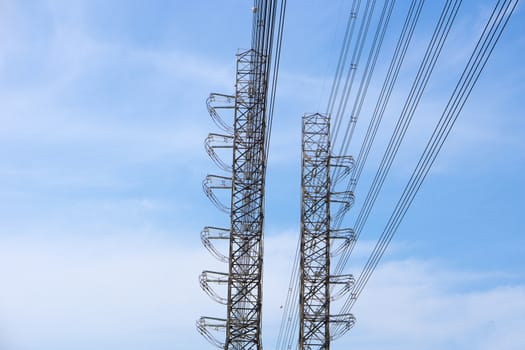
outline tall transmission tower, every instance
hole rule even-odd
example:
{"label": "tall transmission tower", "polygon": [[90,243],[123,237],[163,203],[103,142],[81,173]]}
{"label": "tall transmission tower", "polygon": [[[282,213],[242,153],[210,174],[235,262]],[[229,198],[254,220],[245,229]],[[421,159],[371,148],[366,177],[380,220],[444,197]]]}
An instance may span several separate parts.
{"label": "tall transmission tower", "polygon": [[[355,320],[352,314],[331,314],[330,302],[351,290],[354,280],[352,275],[335,275],[330,272],[331,257],[345,249],[354,238],[352,230],[333,230],[331,224],[331,205],[348,210],[354,200],[350,193],[332,191],[331,167],[341,167],[340,176],[333,181],[336,182],[350,172],[353,162],[352,157],[332,157],[330,143],[330,120],[329,116],[317,113],[303,115],[302,144],[302,186],[300,268],[300,310],[299,349],[329,349],[331,340],[341,335],[353,326]],[[337,324],[337,332],[331,332],[330,324]]]}
{"label": "tall transmission tower", "polygon": [[[285,0],[281,0],[278,40],[276,47],[273,46],[275,21],[277,14],[279,0],[254,0],[253,13],[252,42],[251,49],[242,52],[237,55],[236,88],[235,95],[211,94],[207,101],[208,110],[213,119],[225,134],[211,133],[205,141],[205,148],[210,156],[227,175],[208,175],[203,183],[205,193],[217,207],[230,215],[230,228],[205,227],[200,236],[206,248],[221,261],[228,263],[228,272],[203,271],[199,278],[202,289],[216,301],[227,306],[227,318],[201,317],[197,322],[198,331],[214,345],[224,349],[262,349],[261,332],[263,242],[264,193],[267,153],[269,138],[267,131],[272,115],[274,96],[271,95],[268,107],[270,81],[270,93],[274,94],[277,75],[276,68],[271,72],[271,54],[275,50],[279,55]],[[215,192],[221,189],[231,191],[230,205],[226,205]],[[212,242],[217,240],[228,241],[230,250],[227,255]],[[218,155],[226,149],[231,151],[233,160],[231,166]],[[226,122],[220,115],[225,111],[233,111],[233,123]],[[221,295],[210,284],[227,286],[226,295]],[[225,333],[225,341],[219,340],[211,331],[221,331]]]}

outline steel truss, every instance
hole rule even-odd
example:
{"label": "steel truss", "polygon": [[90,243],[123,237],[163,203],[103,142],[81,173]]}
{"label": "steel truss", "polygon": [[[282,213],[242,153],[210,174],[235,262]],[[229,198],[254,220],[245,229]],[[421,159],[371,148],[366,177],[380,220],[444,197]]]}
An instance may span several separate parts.
{"label": "steel truss", "polygon": [[[330,270],[331,256],[337,255],[347,247],[354,238],[353,231],[349,230],[331,230],[331,203],[341,206],[349,207],[351,203],[341,200],[342,194],[338,192],[331,192],[330,170],[332,159],[330,149],[330,120],[329,116],[317,113],[304,115],[302,130],[302,201],[301,214],[300,311],[299,349],[329,349],[331,340],[335,338],[340,334],[330,334],[330,324],[336,324],[344,326],[339,328],[347,330],[353,325],[354,319],[351,314],[333,315],[329,312],[331,301],[342,296],[350,290],[354,280],[351,275],[331,275]],[[337,163],[349,168],[354,164],[351,157],[338,158]]]}
{"label": "steel truss", "polygon": [[[205,271],[200,275],[200,286],[214,300],[227,306],[227,319],[201,317],[197,324],[198,330],[213,344],[225,349],[261,349],[262,264],[263,260],[262,230],[263,226],[264,182],[266,162],[265,151],[266,123],[265,119],[266,85],[266,57],[253,50],[249,50],[237,55],[237,66],[236,91],[235,97],[213,93],[208,100],[208,109],[213,119],[226,134],[211,133],[205,140],[205,148],[212,159],[223,171],[231,170],[230,176],[214,175],[207,175],[203,183],[204,192],[219,209],[230,214],[231,230],[214,227],[206,227],[201,234],[201,238],[206,248],[218,259],[229,264],[229,273]],[[233,109],[234,113],[233,128],[229,127],[218,112],[219,108],[223,110]],[[212,241],[229,239],[229,252],[228,256],[215,247]],[[229,149],[233,152],[233,164],[230,168],[219,155],[220,150]],[[222,201],[216,191],[222,189],[231,190],[231,202],[229,206]],[[221,296],[211,285],[227,285],[227,296]],[[210,331],[225,331],[226,342],[220,342]],[[227,105],[234,101],[234,105]]]}
{"label": "steel truss", "polygon": [[[272,53],[280,54],[286,0],[253,0],[252,40],[251,49],[237,54],[236,95],[212,94],[207,101],[208,111],[222,133],[211,133],[205,141],[205,149],[212,159],[227,175],[208,175],[203,182],[203,188],[206,194],[217,207],[230,215],[230,225],[228,229],[210,226],[203,228],[201,238],[206,248],[219,260],[228,263],[228,273],[204,271],[199,278],[202,289],[214,300],[227,306],[227,318],[201,317],[197,323],[197,328],[212,344],[227,350],[262,350],[261,333],[264,191],[266,164],[266,150],[269,140],[266,129],[272,120],[278,62],[273,68],[270,63]],[[222,118],[221,111],[233,113],[232,122]],[[217,292],[211,285],[227,287],[227,293]],[[277,37],[273,38],[276,18],[280,18]],[[224,332],[226,337],[223,343],[213,332]],[[233,163],[224,160],[223,154],[229,152]],[[229,244],[228,254],[224,246],[220,247],[220,242]],[[226,202],[224,193],[231,194],[230,199]]]}
{"label": "steel truss", "polygon": [[266,126],[265,121],[265,77],[260,75],[264,72],[265,58],[252,49],[238,55],[237,66],[234,137],[232,184],[231,225],[228,297],[228,316],[226,340],[226,349],[262,349],[260,333],[261,327],[263,246],[262,241],[263,219],[263,203],[265,168],[265,157],[264,150]]}

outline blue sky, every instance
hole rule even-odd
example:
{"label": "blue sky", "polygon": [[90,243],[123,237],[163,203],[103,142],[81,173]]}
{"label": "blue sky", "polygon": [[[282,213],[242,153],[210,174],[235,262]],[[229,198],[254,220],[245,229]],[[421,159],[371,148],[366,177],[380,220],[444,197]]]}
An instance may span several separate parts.
{"label": "blue sky", "polygon": [[[200,189],[205,174],[219,172],[203,150],[206,133],[218,131],[207,114],[204,101],[210,92],[232,93],[234,84],[235,52],[250,45],[251,2],[241,1],[20,1],[0,0],[0,339],[1,350],[204,349],[212,347],[198,335],[193,323],[201,315],[224,317],[225,311],[198,288],[198,274],[205,269],[226,270],[200,245],[199,232],[204,225],[227,225],[227,218],[212,206]],[[525,127],[524,123],[525,69],[521,61],[525,52],[525,12],[519,5],[431,172],[398,231],[387,254],[354,309],[358,322],[352,331],[334,344],[334,349],[356,346],[362,349],[523,349],[525,322],[525,226],[522,219],[525,203]],[[277,103],[268,168],[264,284],[264,347],[274,348],[299,226],[300,174],[300,115],[324,107],[340,44],[348,1],[289,1]],[[464,1],[449,39],[382,194],[363,235],[350,271],[355,273],[383,227],[469,55],[492,6],[492,1]],[[359,207],[424,49],[441,3],[427,1],[413,44],[368,167],[355,195]],[[355,154],[367,122],[365,117],[358,124],[351,152]],[[387,53],[401,24],[397,16],[388,35]],[[388,54],[378,63],[377,78],[386,70]],[[369,103],[380,87],[380,78],[372,82]],[[394,13],[400,15],[407,5],[399,0]]]}

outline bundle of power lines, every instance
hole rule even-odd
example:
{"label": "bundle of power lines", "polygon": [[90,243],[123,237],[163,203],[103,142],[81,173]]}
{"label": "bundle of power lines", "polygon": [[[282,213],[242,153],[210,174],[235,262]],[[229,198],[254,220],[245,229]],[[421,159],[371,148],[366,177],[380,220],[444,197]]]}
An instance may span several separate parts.
{"label": "bundle of power lines", "polygon": [[[376,0],[367,1],[354,0],[351,5],[333,81],[330,90],[325,114],[332,118],[331,143],[332,156],[336,163],[347,155],[357,122],[362,118],[362,111],[377,66],[378,58],[390,55],[383,52],[386,34],[391,30],[395,6],[395,0],[384,0],[381,7]],[[336,314],[348,314],[367,284],[432,166],[516,7],[519,0],[501,0],[496,2],[477,41],[472,43],[473,50],[435,126],[403,191],[352,288],[340,304]],[[330,262],[334,275],[341,275],[347,268],[357,240],[361,235],[405,137],[429,81],[435,69],[461,6],[462,0],[446,0],[442,6],[440,14],[410,87],[381,160],[353,223],[348,230],[352,231],[353,237]],[[347,195],[352,196],[360,180],[384,116],[390,105],[393,91],[400,88],[396,85],[412,41],[425,8],[425,0],[412,0],[405,12],[401,28],[383,78],[377,78],[382,84],[372,106],[369,121],[353,167],[346,183]],[[277,349],[303,349],[298,336],[300,325],[300,270],[301,252],[299,243],[295,256],[276,346]],[[332,216],[332,230],[343,230],[346,223],[347,207],[340,206]],[[345,332],[345,323],[336,323],[330,331],[334,337]],[[331,166],[332,179],[339,178],[342,167]]]}

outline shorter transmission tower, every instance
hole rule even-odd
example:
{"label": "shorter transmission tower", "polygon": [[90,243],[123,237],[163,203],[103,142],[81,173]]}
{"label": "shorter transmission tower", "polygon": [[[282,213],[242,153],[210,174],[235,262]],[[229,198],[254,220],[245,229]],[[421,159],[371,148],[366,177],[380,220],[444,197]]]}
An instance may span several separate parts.
{"label": "shorter transmission tower", "polygon": [[[354,239],[353,230],[333,230],[331,224],[331,204],[334,203],[338,210],[348,210],[354,201],[351,193],[331,191],[332,185],[330,173],[332,166],[341,167],[337,181],[350,172],[353,162],[352,157],[332,157],[330,145],[330,116],[315,113],[304,115],[302,131],[302,189],[300,263],[300,311],[299,349],[329,349],[331,341],[352,327],[355,321],[353,314],[330,314],[330,302],[347,293],[352,288],[354,280],[352,275],[333,275],[330,271],[331,257],[341,252]],[[331,332],[330,324],[337,325],[337,331]]]}

